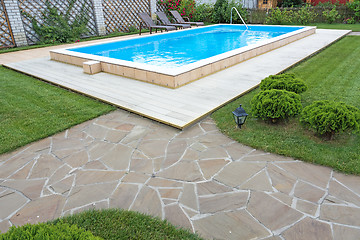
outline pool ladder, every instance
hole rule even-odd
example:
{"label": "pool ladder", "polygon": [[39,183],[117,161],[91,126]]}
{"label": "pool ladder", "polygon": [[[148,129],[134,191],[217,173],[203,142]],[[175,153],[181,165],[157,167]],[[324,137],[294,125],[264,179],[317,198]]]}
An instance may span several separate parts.
{"label": "pool ladder", "polygon": [[244,20],[243,19],[239,12],[236,8],[237,7],[232,7],[231,9],[231,13],[230,24],[232,24],[232,10],[235,9],[235,10],[242,21],[246,28],[247,30],[248,28],[248,27]]}

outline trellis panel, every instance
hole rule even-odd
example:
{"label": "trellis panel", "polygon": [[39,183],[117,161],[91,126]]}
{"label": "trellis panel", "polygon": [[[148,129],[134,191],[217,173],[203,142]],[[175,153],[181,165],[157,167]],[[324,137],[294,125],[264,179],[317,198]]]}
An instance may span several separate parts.
{"label": "trellis panel", "polygon": [[0,48],[9,47],[11,47],[15,46],[15,43],[8,17],[5,6],[4,1],[5,0],[0,0]]}
{"label": "trellis panel", "polygon": [[156,6],[157,11],[162,12],[163,12],[167,13],[168,11],[168,10],[165,5],[161,4],[160,5],[157,1]]}
{"label": "trellis panel", "polygon": [[134,27],[138,28],[141,21],[137,13],[144,12],[150,14],[150,0],[103,0],[103,9],[106,29],[107,33],[118,32],[125,32],[129,31],[129,27]]}
{"label": "trellis panel", "polygon": [[[23,24],[28,44],[34,44],[39,41],[39,38],[33,29],[30,16],[35,17],[36,19],[41,21],[40,17],[43,11],[47,10],[45,3],[47,1],[53,6],[57,8],[60,13],[64,14],[68,8],[69,4],[69,0],[18,0],[18,5],[20,9]],[[84,10],[88,13],[89,17],[88,26],[87,24],[88,31],[84,36],[92,36],[97,35],[96,18],[95,20],[94,8],[92,0],[76,0],[73,8],[72,9],[71,16],[76,16],[81,13],[81,10],[84,5]],[[72,21],[73,19],[69,20]]]}

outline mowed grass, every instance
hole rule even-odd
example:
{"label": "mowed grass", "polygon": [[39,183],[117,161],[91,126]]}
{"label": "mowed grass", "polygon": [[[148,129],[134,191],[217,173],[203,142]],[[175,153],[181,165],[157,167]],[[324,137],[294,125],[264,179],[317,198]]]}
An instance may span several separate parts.
{"label": "mowed grass", "polygon": [[0,154],[13,150],[19,147],[54,134],[77,124],[109,112],[115,109],[115,107],[63,89],[0,66]]}
{"label": "mowed grass", "polygon": [[[228,135],[232,138],[244,144],[267,151],[322,165],[329,166],[341,172],[360,175],[360,134],[344,133],[336,135],[335,141],[325,141],[314,133],[305,129],[299,122],[298,118],[292,119],[288,122],[284,122],[277,125],[268,124],[251,116],[251,107],[250,102],[254,95],[259,92],[258,88],[230,103],[217,111],[212,115],[221,131]],[[309,88],[308,91],[302,94],[302,102],[304,107],[317,100],[326,100],[342,101],[360,109],[360,37],[354,36],[348,36],[334,44],[318,54],[288,71],[295,74],[306,82]],[[242,104],[246,111],[250,114],[245,124],[241,130],[236,128],[231,112],[240,104]]]}
{"label": "mowed grass", "polygon": [[70,224],[74,224],[83,229],[91,231],[96,236],[101,237],[107,240],[113,239],[114,240],[119,240],[123,239],[125,240],[132,239],[141,240],[146,239],[150,240],[157,239],[178,239],[201,240],[199,236],[189,232],[188,230],[178,229],[166,221],[164,221],[139,213],[117,209],[108,209],[106,210],[92,210],[55,220],[53,223],[57,223],[59,221]]}
{"label": "mowed grass", "polygon": [[315,26],[320,29],[338,29],[347,30],[351,30],[355,32],[360,32],[360,23],[352,24],[332,23],[334,24],[322,23],[312,23],[308,25]]}

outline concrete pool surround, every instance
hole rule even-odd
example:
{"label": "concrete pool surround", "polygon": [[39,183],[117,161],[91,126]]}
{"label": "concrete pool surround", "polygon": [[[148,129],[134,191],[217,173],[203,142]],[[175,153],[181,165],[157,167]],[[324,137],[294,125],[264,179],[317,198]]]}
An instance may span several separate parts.
{"label": "concrete pool surround", "polygon": [[[163,66],[157,66],[141,63],[133,62],[95,55],[71,51],[74,48],[69,48],[50,51],[50,56],[52,60],[58,61],[83,67],[85,73],[90,74],[95,74],[100,72],[104,72],[118,75],[159,85],[171,88],[178,88],[191,82],[224,69],[262,54],[278,48],[315,33],[317,27],[303,27],[303,28],[269,39],[263,40],[255,44],[253,44],[230,51],[176,68],[167,68]],[[140,38],[150,38],[153,36],[141,36]],[[180,30],[183,31],[191,31],[191,29]],[[99,44],[89,44],[88,46],[93,46]],[[161,34],[172,34],[170,33],[158,33]],[[257,25],[248,25],[251,26],[259,26]],[[209,26],[203,28],[211,27]]]}

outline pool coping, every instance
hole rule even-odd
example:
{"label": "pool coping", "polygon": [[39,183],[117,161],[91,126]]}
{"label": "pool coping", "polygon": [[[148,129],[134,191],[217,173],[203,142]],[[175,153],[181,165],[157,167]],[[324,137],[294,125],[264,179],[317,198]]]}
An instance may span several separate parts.
{"label": "pool coping", "polygon": [[[230,51],[177,68],[167,68],[122,60],[71,51],[67,50],[79,47],[75,47],[53,50],[50,51],[50,58],[53,60],[83,67],[85,73],[91,74],[101,72],[111,73],[129,78],[151,83],[171,88],[177,88],[199,79],[247,60],[308,36],[315,33],[317,27],[291,26],[288,27],[303,27],[303,28],[254,44]],[[87,70],[89,66],[83,63],[98,61],[98,71],[94,72]],[[82,46],[83,47],[97,45],[100,43],[94,43]],[[151,35],[136,37],[139,38],[147,38],[152,37]],[[120,40],[115,40],[106,43],[117,42]],[[280,28],[285,26],[272,25]],[[180,30],[183,31],[191,31],[191,29]],[[248,25],[251,26],[264,26],[262,25]],[[172,34],[170,33],[159,33],[162,34]],[[214,26],[214,25],[204,27],[204,28]],[[128,41],[126,39],[119,41]]]}

